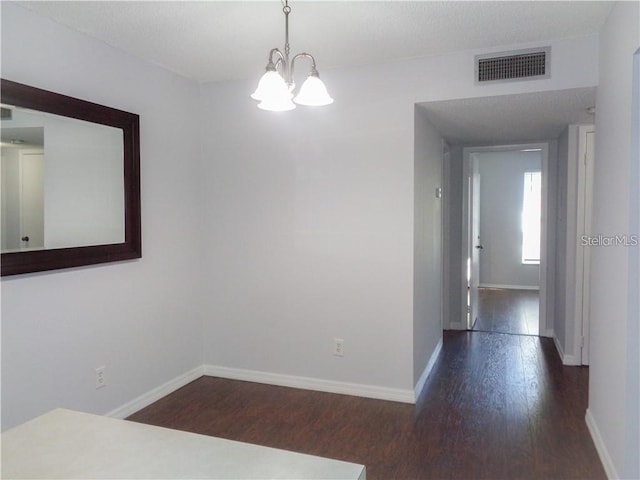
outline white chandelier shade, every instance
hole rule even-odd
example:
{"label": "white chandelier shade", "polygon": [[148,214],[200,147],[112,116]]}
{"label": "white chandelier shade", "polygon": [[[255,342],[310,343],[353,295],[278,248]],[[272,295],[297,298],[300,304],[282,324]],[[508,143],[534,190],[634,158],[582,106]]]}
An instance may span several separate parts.
{"label": "white chandelier shade", "polygon": [[287,87],[280,75],[274,70],[267,70],[260,79],[257,88],[251,96],[254,100],[261,101],[268,96],[273,94],[274,91],[279,91],[282,85],[285,89]]}
{"label": "white chandelier shade", "polygon": [[293,100],[297,104],[309,106],[324,106],[333,103],[333,99],[328,94],[326,87],[318,75],[310,74],[302,85],[298,94]]}
{"label": "white chandelier shade", "polygon": [[267,70],[260,80],[257,89],[251,96],[254,99],[259,101],[258,108],[270,111],[286,111],[294,109],[295,105],[291,100],[293,96],[283,78],[274,70]]}
{"label": "white chandelier shade", "polygon": [[[292,102],[307,106],[322,106],[332,104],[333,100],[328,93],[326,87],[319,77],[314,57],[307,53],[301,53],[294,56],[290,62],[289,55],[290,48],[289,41],[288,16],[291,10],[288,4],[288,0],[285,0],[283,11],[285,15],[285,54],[275,47],[270,52],[266,71],[262,76],[255,91],[251,96],[255,100],[259,101],[258,108],[270,111],[286,111],[294,109],[296,105]],[[300,58],[308,58],[311,62],[311,70],[307,78],[303,83],[297,95],[293,99],[293,91],[295,87],[293,79],[293,73],[295,61]]]}

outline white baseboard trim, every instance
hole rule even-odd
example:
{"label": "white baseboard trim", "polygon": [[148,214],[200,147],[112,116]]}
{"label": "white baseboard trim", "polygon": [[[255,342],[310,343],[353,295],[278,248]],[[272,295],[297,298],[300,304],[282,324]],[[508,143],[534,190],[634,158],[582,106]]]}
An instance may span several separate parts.
{"label": "white baseboard trim", "polygon": [[479,288],[493,288],[502,289],[523,290],[540,290],[539,286],[514,285],[498,284],[494,284],[483,283],[479,284]]}
{"label": "white baseboard trim", "polygon": [[384,387],[327,380],[322,379],[281,374],[209,365],[204,365],[204,375],[267,384],[325,392],[342,394],[407,403],[415,403],[414,392],[410,390],[399,389]]}
{"label": "white baseboard trim", "polygon": [[202,365],[190,371],[183,374],[148,392],[105,414],[106,416],[121,419],[125,418],[145,407],[157,401],[189,383],[199,378],[204,375]]}
{"label": "white baseboard trim", "polygon": [[594,418],[591,413],[591,411],[587,408],[585,419],[587,426],[607,476],[611,480],[620,478],[615,468],[605,444],[600,433]]}
{"label": "white baseboard trim", "polygon": [[461,322],[450,322],[448,326],[443,329],[445,330],[467,330],[466,325]]}
{"label": "white baseboard trim", "polygon": [[554,338],[555,336],[555,332],[553,328],[550,328],[543,331],[543,332],[539,334],[539,336],[547,338]]}
{"label": "white baseboard trim", "polygon": [[557,336],[553,335],[553,340],[556,348],[562,361],[563,365],[570,366],[577,366],[581,365],[581,359],[576,359],[575,355],[570,355],[565,353],[562,346],[558,340]]}
{"label": "white baseboard trim", "polygon": [[433,352],[418,381],[415,386],[414,391],[414,403],[417,401],[425,385],[426,381],[434,366],[443,345],[443,341],[442,337],[441,337]]}

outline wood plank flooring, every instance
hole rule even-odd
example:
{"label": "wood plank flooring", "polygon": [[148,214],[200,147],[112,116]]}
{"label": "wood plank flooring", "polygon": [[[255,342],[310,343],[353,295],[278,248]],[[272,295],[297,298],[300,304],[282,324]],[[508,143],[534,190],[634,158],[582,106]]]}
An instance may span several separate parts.
{"label": "wood plank flooring", "polygon": [[479,288],[478,316],[473,328],[474,331],[480,331],[515,334],[534,335],[539,335],[539,292],[535,290],[524,290],[493,288]]}
{"label": "wood plank flooring", "polygon": [[588,368],[562,366],[552,340],[538,337],[477,332],[444,332],[443,347],[419,401],[414,405],[208,377],[201,378],[131,416],[130,420],[337,459],[366,465],[368,480],[424,479],[602,479],[606,477],[584,421],[587,404]]}

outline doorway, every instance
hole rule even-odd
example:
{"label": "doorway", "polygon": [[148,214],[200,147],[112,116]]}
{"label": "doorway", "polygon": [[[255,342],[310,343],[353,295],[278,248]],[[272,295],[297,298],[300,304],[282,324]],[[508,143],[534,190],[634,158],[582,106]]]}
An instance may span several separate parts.
{"label": "doorway", "polygon": [[447,100],[422,103],[428,121],[450,147],[450,162],[445,164],[443,169],[445,241],[443,298],[447,300],[443,306],[445,330],[468,330],[467,300],[468,290],[467,264],[469,241],[467,218],[468,206],[468,151],[475,146],[492,146],[474,148],[480,151],[501,146],[526,148],[530,145],[540,145],[544,154],[543,163],[543,198],[542,213],[547,216],[541,226],[542,232],[539,302],[539,336],[553,338],[563,362],[568,365],[577,364],[575,349],[573,316],[568,316],[566,307],[574,302],[564,302],[568,285],[575,286],[575,282],[568,282],[567,271],[575,271],[575,264],[569,265],[569,258],[565,253],[567,245],[574,247],[574,255],[577,241],[567,230],[567,221],[576,218],[575,212],[568,209],[567,200],[575,198],[575,192],[569,188],[566,169],[567,153],[562,137],[568,126],[592,124],[596,92],[595,86],[566,90]]}
{"label": "doorway", "polygon": [[463,301],[464,323],[468,330],[531,335],[538,335],[544,331],[545,311],[540,308],[546,292],[546,251],[544,239],[546,234],[546,208],[548,153],[548,143],[537,143],[465,148],[463,154],[464,183],[463,196],[463,247],[465,288]]}
{"label": "doorway", "polygon": [[0,180],[2,196],[1,201],[2,234],[1,248],[2,252],[21,251],[35,249],[40,249],[44,247],[44,152],[42,148],[12,148],[3,146],[0,158]]}

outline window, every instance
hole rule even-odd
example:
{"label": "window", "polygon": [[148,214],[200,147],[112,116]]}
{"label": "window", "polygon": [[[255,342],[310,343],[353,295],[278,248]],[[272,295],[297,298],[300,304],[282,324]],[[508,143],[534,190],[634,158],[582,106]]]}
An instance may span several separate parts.
{"label": "window", "polygon": [[528,171],[524,173],[524,185],[522,215],[522,264],[540,264],[540,258],[541,211],[541,171]]}

